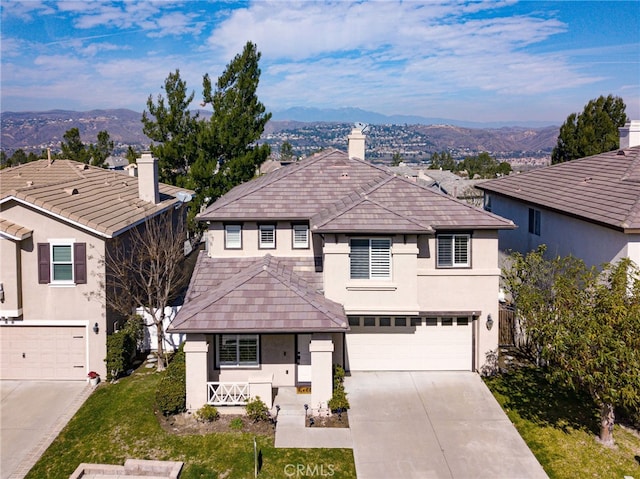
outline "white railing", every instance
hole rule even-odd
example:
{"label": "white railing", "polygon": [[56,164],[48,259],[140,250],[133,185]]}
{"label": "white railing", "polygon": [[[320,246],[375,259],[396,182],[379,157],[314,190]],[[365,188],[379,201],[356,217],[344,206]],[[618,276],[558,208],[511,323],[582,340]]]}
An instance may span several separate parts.
{"label": "white railing", "polygon": [[222,405],[244,405],[250,399],[250,390],[248,382],[207,382],[207,403],[215,406]]}

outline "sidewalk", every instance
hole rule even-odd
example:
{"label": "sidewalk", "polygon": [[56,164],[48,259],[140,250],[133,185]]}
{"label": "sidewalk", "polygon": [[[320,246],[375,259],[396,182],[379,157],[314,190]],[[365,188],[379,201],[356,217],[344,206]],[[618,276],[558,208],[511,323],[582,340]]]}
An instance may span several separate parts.
{"label": "sidewalk", "polygon": [[297,394],[295,387],[289,388],[280,388],[273,403],[280,406],[276,426],[275,447],[282,448],[352,448],[351,432],[350,428],[323,428],[305,427],[306,418],[304,404],[310,400],[310,395]]}

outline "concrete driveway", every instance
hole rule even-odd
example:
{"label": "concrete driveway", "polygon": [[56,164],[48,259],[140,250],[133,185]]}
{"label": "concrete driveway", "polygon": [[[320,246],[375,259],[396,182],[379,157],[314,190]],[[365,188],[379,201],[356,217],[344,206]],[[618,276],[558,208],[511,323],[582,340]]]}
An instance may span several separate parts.
{"label": "concrete driveway", "polygon": [[0,385],[0,479],[21,478],[27,473],[54,439],[91,393],[91,388],[85,381],[13,381],[1,380]]}
{"label": "concrete driveway", "polygon": [[470,372],[355,372],[344,380],[351,407],[349,414],[354,456],[358,479],[416,478],[425,479],[538,479],[547,478],[546,474],[478,375]]}

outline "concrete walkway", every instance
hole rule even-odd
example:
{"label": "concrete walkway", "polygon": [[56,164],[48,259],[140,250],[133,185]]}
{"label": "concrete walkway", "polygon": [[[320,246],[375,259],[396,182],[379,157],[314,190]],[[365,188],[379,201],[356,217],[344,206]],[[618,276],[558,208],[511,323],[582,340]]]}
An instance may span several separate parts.
{"label": "concrete walkway", "polygon": [[546,479],[547,475],[490,392],[477,374],[461,372],[355,372],[344,380],[351,406],[349,417],[355,462],[358,479],[380,479],[395,478],[412,479]]}
{"label": "concrete walkway", "polygon": [[0,388],[0,479],[22,479],[26,475],[91,393],[93,388],[83,381],[15,381],[1,380]]}
{"label": "concrete walkway", "polygon": [[351,432],[349,428],[323,428],[305,427],[305,413],[304,404],[309,402],[311,396],[306,394],[297,394],[296,388],[279,388],[278,393],[274,401],[274,405],[280,405],[276,426],[275,447],[284,448],[352,448]]}

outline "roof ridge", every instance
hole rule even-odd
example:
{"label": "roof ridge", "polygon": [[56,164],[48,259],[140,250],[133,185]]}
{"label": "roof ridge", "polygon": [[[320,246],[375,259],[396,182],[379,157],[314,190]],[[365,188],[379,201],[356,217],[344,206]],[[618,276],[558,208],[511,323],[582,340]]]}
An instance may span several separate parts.
{"label": "roof ridge", "polygon": [[[326,150],[307,157],[290,165],[275,170],[236,186],[216,200],[210,207],[221,201],[221,203],[215,208],[226,206],[247,196],[252,194],[261,189],[266,187],[316,163],[326,156],[336,151],[341,151],[334,148],[330,148]],[[246,188],[240,190],[240,194],[227,199],[225,196],[243,186]],[[196,216],[204,218],[209,211],[209,207],[204,211]]]}

